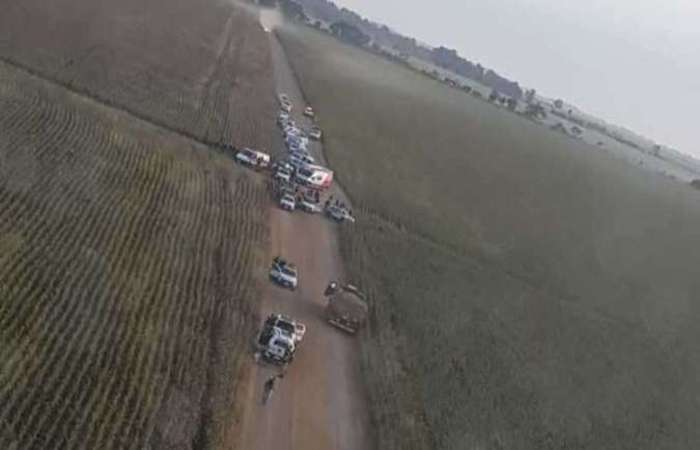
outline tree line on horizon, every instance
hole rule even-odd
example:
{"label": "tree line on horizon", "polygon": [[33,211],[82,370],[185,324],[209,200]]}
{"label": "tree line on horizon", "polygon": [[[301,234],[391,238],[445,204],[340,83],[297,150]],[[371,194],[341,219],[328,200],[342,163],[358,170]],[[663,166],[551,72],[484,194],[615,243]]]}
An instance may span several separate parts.
{"label": "tree line on horizon", "polygon": [[280,3],[285,13],[295,18],[311,22],[315,19],[329,24],[331,31],[343,40],[358,46],[366,46],[371,44],[391,49],[404,59],[413,58],[431,63],[456,74],[483,84],[506,96],[518,100],[523,97],[523,90],[517,82],[507,79],[496,72],[464,58],[456,50],[441,46],[432,48],[420,43],[416,39],[399,34],[385,25],[373,22],[346,8],[338,6],[330,0],[281,0]]}

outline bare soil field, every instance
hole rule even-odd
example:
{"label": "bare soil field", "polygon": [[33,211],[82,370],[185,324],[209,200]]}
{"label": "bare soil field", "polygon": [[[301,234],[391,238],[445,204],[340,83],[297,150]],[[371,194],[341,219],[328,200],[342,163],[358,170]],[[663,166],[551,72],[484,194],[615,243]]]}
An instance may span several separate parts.
{"label": "bare soil field", "polygon": [[[272,123],[274,108],[272,71],[266,36],[254,17],[227,1],[157,0],[153,1],[131,0],[116,1],[106,0],[11,0],[3,4],[0,16],[0,58],[28,69],[72,89],[85,93],[164,126],[212,144],[232,144],[239,146],[271,147],[270,133],[259,127]],[[258,120],[267,115],[270,120]]]}
{"label": "bare soil field", "polygon": [[247,353],[259,294],[256,268],[261,266],[261,252],[268,240],[267,193],[262,181],[233,167],[231,160],[198,144],[35,77],[0,62],[0,449],[186,449],[223,448],[224,433],[236,414],[234,394],[242,359]]}
{"label": "bare soil field", "polygon": [[350,276],[371,293],[373,318],[364,345],[364,367],[380,449],[495,449],[700,449],[700,334],[698,300],[700,286],[700,196],[689,187],[636,168],[479,101],[314,31],[288,28],[278,32],[308,100],[313,105],[325,134],[326,155],[359,212],[355,229],[341,234],[341,246]]}

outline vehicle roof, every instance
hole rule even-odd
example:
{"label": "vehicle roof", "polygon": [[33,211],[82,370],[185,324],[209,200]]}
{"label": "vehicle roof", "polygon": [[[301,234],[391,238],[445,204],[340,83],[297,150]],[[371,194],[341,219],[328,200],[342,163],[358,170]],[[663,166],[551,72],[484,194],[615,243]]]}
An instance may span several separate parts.
{"label": "vehicle roof", "polygon": [[271,342],[274,340],[279,340],[284,342],[288,345],[292,347],[294,346],[294,340],[286,330],[280,328],[274,327],[273,330],[273,335],[269,342]]}
{"label": "vehicle roof", "polygon": [[292,318],[284,314],[280,313],[274,313],[269,315],[273,316],[279,320],[283,320],[291,322],[295,322]]}
{"label": "vehicle roof", "polygon": [[302,175],[303,176],[310,176],[314,174],[314,172],[307,167],[302,167],[298,170],[298,174]]}
{"label": "vehicle roof", "polygon": [[261,151],[256,150],[246,147],[245,147],[241,149],[241,152],[249,153],[254,154],[260,157],[269,158],[269,156],[268,154]]}

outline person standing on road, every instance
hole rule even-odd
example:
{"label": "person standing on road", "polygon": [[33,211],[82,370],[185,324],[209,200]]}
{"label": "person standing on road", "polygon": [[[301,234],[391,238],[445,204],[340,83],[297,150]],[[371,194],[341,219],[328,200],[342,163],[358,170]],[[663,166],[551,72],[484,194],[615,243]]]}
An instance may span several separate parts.
{"label": "person standing on road", "polygon": [[271,396],[274,390],[276,381],[276,376],[271,376],[264,384],[262,402],[263,405],[265,405]]}
{"label": "person standing on road", "polygon": [[262,402],[264,406],[271,396],[274,391],[276,384],[277,379],[280,378],[280,379],[284,377],[284,372],[274,375],[267,379],[267,380],[264,384],[263,393],[263,397]]}

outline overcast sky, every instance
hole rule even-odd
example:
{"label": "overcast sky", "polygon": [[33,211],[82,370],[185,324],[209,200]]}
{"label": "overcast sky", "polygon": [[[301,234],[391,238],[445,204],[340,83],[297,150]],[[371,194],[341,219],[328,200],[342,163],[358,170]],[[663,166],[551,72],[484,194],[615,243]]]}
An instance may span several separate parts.
{"label": "overcast sky", "polygon": [[457,49],[462,55],[547,96],[560,97],[588,112],[700,158],[700,142],[695,136],[700,129],[700,0],[417,0],[336,0],[337,4],[347,7],[372,20],[383,23],[400,32],[432,45],[443,45]]}

